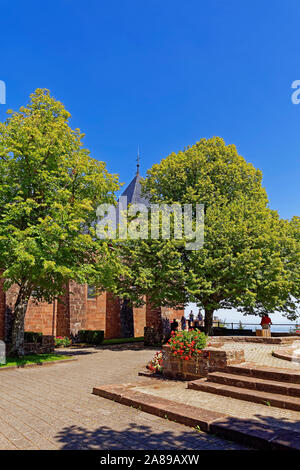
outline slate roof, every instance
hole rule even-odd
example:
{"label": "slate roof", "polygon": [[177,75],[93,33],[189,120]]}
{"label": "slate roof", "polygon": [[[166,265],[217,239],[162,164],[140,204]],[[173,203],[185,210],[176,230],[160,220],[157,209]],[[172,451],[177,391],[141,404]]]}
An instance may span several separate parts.
{"label": "slate roof", "polygon": [[142,190],[140,182],[141,180],[141,176],[137,173],[136,175],[124,191],[121,196],[125,197],[126,195],[127,199],[127,204],[135,204],[139,203],[143,204],[147,206],[149,205],[149,203],[148,199],[143,196],[142,195]]}

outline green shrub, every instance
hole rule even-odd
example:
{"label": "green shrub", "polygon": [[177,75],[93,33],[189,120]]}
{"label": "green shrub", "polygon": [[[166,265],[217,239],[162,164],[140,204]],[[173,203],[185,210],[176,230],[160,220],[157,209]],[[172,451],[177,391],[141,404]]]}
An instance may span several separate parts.
{"label": "green shrub", "polygon": [[81,330],[78,332],[79,340],[80,342],[88,344],[98,345],[102,344],[102,343],[104,339],[104,331],[100,330]]}
{"label": "green shrub", "polygon": [[36,332],[26,331],[24,334],[24,342],[27,343],[41,343],[42,341],[43,334],[40,332]]}

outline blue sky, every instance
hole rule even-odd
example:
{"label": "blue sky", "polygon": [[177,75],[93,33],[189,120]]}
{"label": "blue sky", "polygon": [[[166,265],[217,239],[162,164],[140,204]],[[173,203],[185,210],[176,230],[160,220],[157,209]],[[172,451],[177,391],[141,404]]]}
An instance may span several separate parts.
{"label": "blue sky", "polygon": [[0,120],[4,120],[6,108],[16,109],[27,102],[30,93],[39,87],[49,88],[56,98],[63,102],[72,115],[71,125],[86,133],[85,142],[93,157],[106,161],[109,171],[120,174],[120,180],[128,184],[135,172],[137,145],[141,148],[141,173],[165,156],[194,143],[203,137],[222,136],[227,143],[234,143],[245,158],[263,171],[265,185],[272,209],[277,209],[283,218],[299,215],[300,106],[291,103],[291,83],[300,78],[299,30],[300,1],[296,0],[235,0],[185,1],[171,0],[144,2],[133,0],[89,1],[67,0],[21,0],[2,0],[0,5],[1,35],[0,48],[0,80],[5,81],[7,88],[7,105],[0,105]]}
{"label": "blue sky", "polygon": [[109,171],[119,173],[122,181],[128,183],[134,174],[137,145],[141,148],[142,172],[168,154],[193,144],[203,137],[222,136],[227,143],[234,143],[244,157],[262,170],[271,207],[278,210],[281,216],[287,218],[299,213],[299,188],[300,106],[291,103],[291,83],[300,78],[299,27],[300,4],[298,0],[225,1],[171,0],[144,2],[133,0],[90,1],[66,0],[36,1],[2,0],[0,7],[1,29],[0,79],[7,83],[7,105],[0,105],[0,120],[4,120],[6,108],[16,109],[27,102],[29,94],[37,87],[48,87],[54,96],[63,102],[72,115],[72,126],[79,128],[86,133],[85,144],[91,151],[93,157],[106,161]]}

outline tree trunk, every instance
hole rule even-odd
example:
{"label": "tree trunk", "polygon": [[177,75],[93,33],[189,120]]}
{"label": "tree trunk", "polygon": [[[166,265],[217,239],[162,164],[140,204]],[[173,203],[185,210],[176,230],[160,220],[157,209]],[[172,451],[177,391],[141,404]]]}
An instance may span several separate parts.
{"label": "tree trunk", "polygon": [[205,333],[208,335],[212,335],[213,333],[213,316],[214,310],[212,309],[205,308],[205,321],[204,319]]}
{"label": "tree trunk", "polygon": [[27,309],[28,303],[31,293],[31,289],[25,284],[20,287],[18,295],[15,303],[13,315],[12,337],[12,341],[11,348],[9,354],[12,356],[24,356],[24,337],[25,317]]}

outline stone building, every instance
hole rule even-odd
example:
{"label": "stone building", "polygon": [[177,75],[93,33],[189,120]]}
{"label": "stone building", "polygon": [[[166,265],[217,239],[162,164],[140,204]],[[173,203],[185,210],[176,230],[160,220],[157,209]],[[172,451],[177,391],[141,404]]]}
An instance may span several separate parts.
{"label": "stone building", "polygon": [[[31,299],[28,306],[25,321],[25,331],[41,332],[45,335],[62,336],[76,335],[80,329],[97,330],[104,330],[106,338],[131,337],[144,336],[144,326],[151,327],[156,331],[161,332],[174,317],[180,319],[183,314],[183,310],[176,310],[164,307],[158,308],[152,308],[147,299],[144,305],[138,308],[130,307],[127,303],[107,292],[96,294],[93,286],[81,285],[70,282],[63,297],[53,303],[37,302]],[[0,285],[0,339],[9,340],[11,328],[11,313],[18,290],[14,286],[5,293]],[[139,168],[137,168],[137,173],[122,195],[127,197],[127,203],[143,203],[147,202],[141,195]]]}

